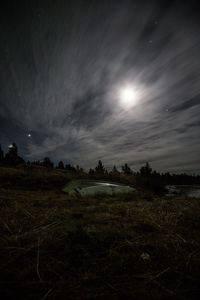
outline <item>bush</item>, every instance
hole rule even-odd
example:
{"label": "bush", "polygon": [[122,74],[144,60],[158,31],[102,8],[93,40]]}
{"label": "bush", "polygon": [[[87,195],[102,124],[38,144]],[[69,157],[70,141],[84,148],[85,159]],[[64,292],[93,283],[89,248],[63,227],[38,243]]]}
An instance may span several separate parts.
{"label": "bush", "polygon": [[166,192],[166,190],[164,182],[159,178],[151,177],[147,177],[140,176],[136,177],[136,186],[139,188],[158,195],[164,195]]}

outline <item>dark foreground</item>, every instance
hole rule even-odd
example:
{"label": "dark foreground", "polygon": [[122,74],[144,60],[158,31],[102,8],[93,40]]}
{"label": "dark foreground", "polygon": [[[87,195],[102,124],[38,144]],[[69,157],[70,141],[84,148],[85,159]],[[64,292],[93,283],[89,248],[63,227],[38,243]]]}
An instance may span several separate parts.
{"label": "dark foreground", "polygon": [[[10,184],[2,184],[0,190],[0,279],[1,299],[44,299],[139,299],[198,299],[200,295],[200,204],[199,199],[173,198],[175,199],[146,197],[142,193],[123,196],[103,196],[82,198],[70,197],[63,193],[52,185],[47,189],[42,186],[37,190],[33,180],[33,188],[26,184],[16,187]],[[48,179],[46,174],[46,181],[48,185]]]}

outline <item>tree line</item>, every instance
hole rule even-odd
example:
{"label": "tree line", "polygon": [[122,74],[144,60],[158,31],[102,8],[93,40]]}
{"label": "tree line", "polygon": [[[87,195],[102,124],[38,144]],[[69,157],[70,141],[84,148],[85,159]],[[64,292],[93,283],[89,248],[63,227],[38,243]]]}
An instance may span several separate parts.
{"label": "tree line", "polygon": [[[133,171],[130,166],[126,163],[122,166],[120,171],[115,165],[110,172],[105,168],[101,160],[99,160],[97,166],[93,169],[91,169],[87,172],[82,168],[78,165],[73,167],[71,164],[66,164],[61,160],[58,164],[54,166],[54,164],[49,157],[45,157],[43,160],[31,161],[26,162],[23,158],[19,156],[18,152],[18,148],[16,143],[12,143],[5,154],[0,145],[0,166],[6,166],[15,167],[19,165],[34,166],[39,166],[48,168],[52,169],[54,168],[80,174],[86,174],[92,177],[102,178],[117,179],[133,177],[140,180],[138,182],[151,185],[155,182],[161,182],[167,184],[200,184],[200,175],[189,175],[185,173],[181,174],[172,174],[168,172],[164,173],[157,172],[156,170],[153,170],[148,161],[142,166],[138,172]],[[141,177],[143,179],[141,182]],[[151,178],[151,181],[148,179]]]}

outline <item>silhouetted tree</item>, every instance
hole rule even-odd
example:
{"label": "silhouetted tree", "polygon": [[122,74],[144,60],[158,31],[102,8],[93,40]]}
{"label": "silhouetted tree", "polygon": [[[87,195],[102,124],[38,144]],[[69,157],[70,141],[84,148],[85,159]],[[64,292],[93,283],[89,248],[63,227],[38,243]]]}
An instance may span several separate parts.
{"label": "silhouetted tree", "polygon": [[133,173],[133,172],[130,167],[129,167],[127,163],[126,162],[124,166],[122,166],[122,170],[125,175],[132,175]]}
{"label": "silhouetted tree", "polygon": [[12,166],[16,166],[16,165],[25,163],[25,161],[19,156],[18,155],[18,149],[16,143],[12,143],[14,144],[10,145],[8,151],[5,156],[4,161],[6,165]]}
{"label": "silhouetted tree", "polygon": [[115,165],[114,165],[110,173],[110,175],[114,176],[118,176],[120,173],[116,167]]}
{"label": "silhouetted tree", "polygon": [[140,174],[143,176],[150,176],[152,173],[152,168],[151,168],[149,163],[147,161],[144,167],[143,165],[140,169]]}
{"label": "silhouetted tree", "polygon": [[76,167],[76,172],[80,173],[80,174],[84,173],[84,172],[83,168],[78,165]]}
{"label": "silhouetted tree", "polygon": [[63,161],[59,161],[58,165],[58,169],[64,169],[64,165]]}
{"label": "silhouetted tree", "polygon": [[4,161],[4,153],[1,147],[1,144],[0,147],[0,165],[2,165]]}
{"label": "silhouetted tree", "polygon": [[43,161],[38,160],[34,160],[36,161],[31,162],[31,165],[36,166],[43,166]]}
{"label": "silhouetted tree", "polygon": [[9,148],[8,152],[11,156],[12,154],[14,158],[15,157],[18,155],[18,148],[16,144],[17,143],[14,143],[10,145]]}
{"label": "silhouetted tree", "polygon": [[114,173],[119,173],[119,172],[114,164],[112,171]]}
{"label": "silhouetted tree", "polygon": [[53,168],[53,161],[52,163],[49,157],[45,157],[43,160],[42,165],[45,167],[49,168]]}
{"label": "silhouetted tree", "polygon": [[100,161],[99,159],[98,164],[95,168],[95,172],[98,174],[102,174],[101,175],[105,174],[105,170],[106,171],[101,160]]}
{"label": "silhouetted tree", "polygon": [[76,168],[70,165],[71,164],[66,164],[65,169],[68,171],[76,171]]}
{"label": "silhouetted tree", "polygon": [[89,175],[92,176],[96,173],[95,172],[93,169],[89,169]]}

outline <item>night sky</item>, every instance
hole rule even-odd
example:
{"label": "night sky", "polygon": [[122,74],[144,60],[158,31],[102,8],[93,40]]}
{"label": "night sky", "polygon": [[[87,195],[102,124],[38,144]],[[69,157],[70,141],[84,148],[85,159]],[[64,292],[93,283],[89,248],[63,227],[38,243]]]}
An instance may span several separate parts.
{"label": "night sky", "polygon": [[[86,0],[78,1],[36,1],[19,2],[7,1],[7,7],[1,7],[0,29],[0,142],[5,151],[11,142],[16,142],[23,157],[27,160],[39,159],[48,156],[55,161],[62,159],[73,164],[79,164],[85,168],[94,167],[100,158],[108,169],[114,164],[119,167],[127,162],[135,171],[147,160],[159,171],[184,172],[200,173],[200,9],[197,1],[128,1],[124,0],[118,1],[90,1]],[[127,89],[132,94],[131,99],[122,98]]]}

